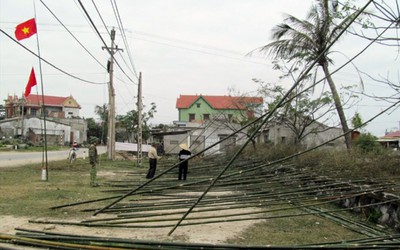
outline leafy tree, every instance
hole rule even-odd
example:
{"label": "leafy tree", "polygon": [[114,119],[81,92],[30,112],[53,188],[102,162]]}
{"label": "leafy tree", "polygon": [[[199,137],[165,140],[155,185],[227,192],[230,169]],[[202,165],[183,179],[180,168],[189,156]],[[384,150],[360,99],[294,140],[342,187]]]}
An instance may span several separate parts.
{"label": "leafy tree", "polygon": [[352,119],[352,122],[353,128],[361,128],[363,124],[363,122],[361,116],[359,112],[356,112]]}
{"label": "leafy tree", "polygon": [[86,120],[88,128],[87,135],[88,140],[92,137],[102,138],[103,133],[103,129],[101,125],[100,124],[95,122],[94,118],[87,118]]}
{"label": "leafy tree", "polygon": [[[116,126],[124,130],[124,132],[116,134],[117,140],[126,140],[129,142],[138,142],[138,113],[136,110],[132,110],[123,115],[117,115],[116,119],[117,123]],[[150,138],[150,128],[148,125],[148,121],[153,117],[156,112],[156,104],[153,102],[149,111],[142,113],[142,139],[146,141]]]}
{"label": "leafy tree", "polygon": [[350,134],[340,97],[335,84],[330,74],[329,65],[332,61],[329,56],[330,52],[328,46],[337,40],[340,33],[347,25],[351,23],[355,13],[347,16],[338,23],[335,22],[340,12],[338,1],[332,0],[317,0],[315,4],[311,7],[306,20],[301,20],[291,15],[287,15],[283,23],[276,26],[273,30],[272,36],[274,41],[262,47],[259,51],[268,52],[270,56],[275,59],[281,59],[288,62],[293,61],[300,60],[307,65],[316,61],[318,66],[320,66],[325,74],[326,80],[330,88],[337,112],[342,126],[343,132],[346,133],[345,140],[347,148],[351,149],[351,138]]}
{"label": "leafy tree", "polygon": [[367,134],[361,134],[354,142],[355,147],[361,150],[361,152],[365,153],[372,152],[377,153],[381,153],[382,151],[382,147],[375,136],[369,133],[365,133]]}
{"label": "leafy tree", "polygon": [[107,104],[104,104],[101,106],[96,105],[95,108],[95,114],[100,117],[99,118],[100,127],[102,128],[101,134],[97,137],[100,138],[102,141],[102,143],[107,143],[107,139],[108,123],[108,108]]}

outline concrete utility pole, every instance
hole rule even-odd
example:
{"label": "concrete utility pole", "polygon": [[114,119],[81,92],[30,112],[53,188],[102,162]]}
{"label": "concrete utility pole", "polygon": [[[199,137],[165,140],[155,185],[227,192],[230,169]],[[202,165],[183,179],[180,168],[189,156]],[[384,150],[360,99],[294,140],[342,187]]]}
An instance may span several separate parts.
{"label": "concrete utility pole", "polygon": [[108,52],[109,50],[111,56],[108,69],[110,78],[109,83],[109,104],[108,117],[109,121],[108,130],[108,138],[107,147],[108,155],[108,159],[113,160],[115,159],[115,91],[113,85],[113,74],[114,54],[119,50],[124,50],[118,49],[117,45],[116,48],[114,43],[115,37],[115,31],[114,27],[111,31],[111,47],[102,47],[102,49],[108,49]]}
{"label": "concrete utility pole", "polygon": [[138,92],[138,117],[138,128],[137,139],[138,137],[137,146],[137,166],[140,167],[142,166],[142,108],[143,110],[142,103],[142,75],[140,71],[139,75]]}

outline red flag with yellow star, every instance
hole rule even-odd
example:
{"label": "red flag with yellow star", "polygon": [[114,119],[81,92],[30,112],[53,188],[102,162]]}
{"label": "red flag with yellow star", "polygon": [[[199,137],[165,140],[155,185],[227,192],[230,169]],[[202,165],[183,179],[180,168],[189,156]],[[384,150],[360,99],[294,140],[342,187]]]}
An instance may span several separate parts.
{"label": "red flag with yellow star", "polygon": [[15,36],[18,41],[24,39],[28,38],[33,35],[37,33],[36,24],[35,19],[33,18],[16,26],[15,32]]}

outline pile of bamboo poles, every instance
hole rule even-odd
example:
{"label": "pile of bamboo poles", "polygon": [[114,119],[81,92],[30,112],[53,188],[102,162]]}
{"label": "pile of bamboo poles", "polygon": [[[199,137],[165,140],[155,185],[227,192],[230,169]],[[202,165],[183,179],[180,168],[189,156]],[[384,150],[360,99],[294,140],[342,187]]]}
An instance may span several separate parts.
{"label": "pile of bamboo poles", "polygon": [[[346,199],[363,195],[373,194],[398,187],[396,183],[382,182],[371,182],[371,180],[343,180],[339,181],[324,177],[317,173],[308,173],[299,171],[289,165],[270,166],[266,168],[261,167],[266,164],[261,161],[237,161],[227,173],[221,177],[213,189],[196,207],[180,226],[188,226],[215,223],[243,221],[250,220],[254,221],[281,218],[286,218],[309,215],[320,215],[329,214],[352,209],[350,208],[338,208],[326,210],[313,210],[312,208],[324,206],[328,204],[337,204]],[[135,197],[130,196],[103,211],[109,217],[98,219],[90,219],[79,222],[66,222],[50,220],[35,220],[34,223],[61,224],[102,227],[137,228],[154,228],[173,227],[180,217],[196,200],[199,195],[210,182],[210,177],[220,170],[222,162],[212,163],[190,166],[190,181],[180,182],[168,175],[161,178],[155,183],[144,187],[135,193]],[[104,191],[121,195],[134,187],[131,182],[109,183],[109,189]],[[337,222],[354,230],[355,223],[336,218]],[[102,208],[83,209],[86,212],[96,212]],[[378,204],[367,204],[362,207],[374,206]],[[373,236],[381,236],[381,233],[374,232]],[[285,215],[279,215],[280,211],[285,211]],[[392,200],[382,202],[393,202],[397,200]],[[119,196],[110,197],[110,200]],[[298,213],[299,208],[302,212]]]}
{"label": "pile of bamboo poles", "polygon": [[55,233],[24,229],[17,229],[18,231],[16,236],[0,234],[0,241],[7,242],[12,242],[19,245],[30,246],[52,249],[96,249],[100,250],[135,249],[163,249],[167,250],[172,249],[213,249],[211,250],[220,249],[398,249],[400,246],[400,234],[389,235],[380,237],[372,237],[356,239],[345,242],[341,241],[331,242],[320,244],[296,245],[288,245],[276,246],[272,245],[264,246],[244,246],[228,244],[183,243],[181,242],[169,242],[138,240],[105,237],[83,236]]}
{"label": "pile of bamboo poles", "polygon": [[[213,180],[213,176],[220,172],[226,162],[220,161],[204,161],[191,165],[187,181],[177,181],[177,173],[167,172],[151,183],[143,179],[145,170],[138,171],[127,179],[107,183],[104,194],[112,193],[112,196],[99,199],[55,206],[51,209],[58,209],[103,201],[118,200],[106,208],[98,207],[81,210],[90,213],[95,213],[99,211],[103,214],[102,218],[87,219],[81,221],[33,220],[29,222],[38,223],[106,228],[173,228],[179,220],[179,227],[243,221],[262,221],[280,218],[290,218],[311,215],[323,217],[368,237],[371,241],[364,239],[344,242],[338,242],[301,246],[309,248],[334,246],[340,248],[359,248],[385,245],[386,249],[398,247],[398,235],[390,235],[382,229],[342,216],[341,212],[355,209],[328,205],[339,204],[347,199],[368,195],[375,196],[389,190],[398,190],[399,184],[385,180],[357,179],[359,180],[333,179],[326,176],[341,175],[335,172],[327,173],[309,172],[297,169],[290,164],[284,165],[272,164],[258,160],[237,160],[219,179],[203,199],[196,206],[183,221],[181,218]],[[199,247],[206,249],[230,249],[231,245],[181,244],[158,242],[88,237],[67,236],[40,232],[30,232],[23,230],[13,242],[22,241],[21,237],[45,241],[58,241],[68,244],[88,245],[93,244],[104,247],[138,248],[142,249],[160,247],[164,249],[187,249]],[[357,209],[366,208],[392,202],[398,202],[397,198],[392,197],[367,204],[359,205]],[[160,166],[160,171],[167,166]]]}

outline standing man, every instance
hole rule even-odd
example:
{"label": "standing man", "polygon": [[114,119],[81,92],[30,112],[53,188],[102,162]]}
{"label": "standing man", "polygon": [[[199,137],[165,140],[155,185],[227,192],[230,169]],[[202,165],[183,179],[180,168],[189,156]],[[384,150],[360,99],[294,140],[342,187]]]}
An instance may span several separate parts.
{"label": "standing man", "polygon": [[96,165],[98,162],[98,155],[96,146],[97,142],[97,138],[93,138],[90,140],[91,144],[89,147],[89,160],[91,165],[90,174],[90,185],[93,187],[99,186],[98,185],[96,182],[96,173],[97,175]]}
{"label": "standing man", "polygon": [[162,158],[157,154],[157,150],[156,148],[157,144],[153,142],[148,152],[149,165],[149,169],[146,178],[149,179],[153,178],[155,174],[157,165],[157,161]]}
{"label": "standing man", "polygon": [[[179,165],[179,171],[178,180],[186,180],[188,169],[188,163],[187,159],[191,156],[191,153],[189,147],[186,145],[188,144],[182,143],[184,144],[180,144],[179,146],[181,149],[178,155],[179,159],[181,162]],[[182,162],[183,161],[185,162]]]}

